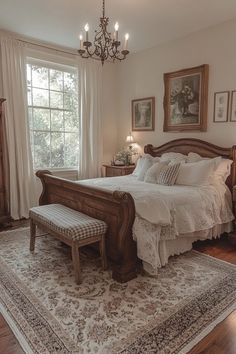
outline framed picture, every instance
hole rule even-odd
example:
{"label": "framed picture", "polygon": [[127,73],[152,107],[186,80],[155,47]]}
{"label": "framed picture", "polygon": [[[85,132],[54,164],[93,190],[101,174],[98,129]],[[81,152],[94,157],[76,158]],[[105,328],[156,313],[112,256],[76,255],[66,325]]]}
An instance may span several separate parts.
{"label": "framed picture", "polygon": [[223,91],[221,92],[215,92],[214,97],[214,116],[213,121],[218,123],[223,122],[227,122],[228,120],[229,100],[230,91]]}
{"label": "framed picture", "polygon": [[200,66],[164,74],[165,95],[164,98],[164,131],[190,131],[194,130],[207,131],[207,117],[208,95],[208,84],[209,66],[205,64]]}
{"label": "framed picture", "polygon": [[155,97],[147,97],[149,98],[145,98],[132,100],[132,131],[152,131],[154,130],[155,120]]}
{"label": "framed picture", "polygon": [[230,120],[232,122],[236,122],[236,91],[232,91],[231,96],[231,105]]}

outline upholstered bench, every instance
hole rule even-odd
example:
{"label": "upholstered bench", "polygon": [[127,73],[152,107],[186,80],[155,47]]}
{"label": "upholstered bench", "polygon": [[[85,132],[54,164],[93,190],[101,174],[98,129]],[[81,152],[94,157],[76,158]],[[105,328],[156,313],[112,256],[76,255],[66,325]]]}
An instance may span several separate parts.
{"label": "upholstered bench", "polygon": [[30,251],[33,252],[35,248],[36,226],[47,232],[68,245],[72,247],[72,258],[75,274],[76,283],[80,284],[81,278],[79,248],[82,246],[88,245],[99,241],[99,246],[103,269],[107,269],[107,263],[105,245],[105,235],[107,228],[106,222],[94,218],[59,204],[50,204],[32,208],[30,210]]}

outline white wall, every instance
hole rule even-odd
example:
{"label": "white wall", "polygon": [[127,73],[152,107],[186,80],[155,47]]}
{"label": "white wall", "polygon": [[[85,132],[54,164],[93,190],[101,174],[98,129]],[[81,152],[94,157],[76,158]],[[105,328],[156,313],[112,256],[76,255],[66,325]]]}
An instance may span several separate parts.
{"label": "white wall", "polygon": [[[138,98],[156,96],[156,123],[154,132],[134,132],[133,134],[140,145],[143,146],[149,142],[156,146],[171,140],[184,137],[193,137],[198,138],[223,146],[227,147],[236,143],[236,123],[213,123],[213,103],[215,91],[236,90],[236,48],[235,44],[236,24],[236,20],[234,20],[210,29],[198,32],[187,37],[157,47],[146,51],[131,55],[127,60],[117,65],[117,73],[119,93],[119,106],[117,126],[118,126],[118,146],[121,148],[124,144],[124,140],[127,134],[131,129],[131,99]],[[163,77],[163,73],[199,65],[208,63],[210,67],[209,79],[208,132],[197,132],[175,133],[163,132],[163,121],[164,117],[163,104],[164,90]]]}

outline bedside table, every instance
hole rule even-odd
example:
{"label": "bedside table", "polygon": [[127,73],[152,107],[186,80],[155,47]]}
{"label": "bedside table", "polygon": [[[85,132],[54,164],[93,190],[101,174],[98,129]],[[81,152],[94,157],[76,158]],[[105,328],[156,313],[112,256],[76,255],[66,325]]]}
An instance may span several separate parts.
{"label": "bedside table", "polygon": [[135,169],[135,165],[122,166],[108,165],[107,166],[106,164],[102,166],[105,167],[105,176],[108,177],[122,176],[131,174],[134,170]]}

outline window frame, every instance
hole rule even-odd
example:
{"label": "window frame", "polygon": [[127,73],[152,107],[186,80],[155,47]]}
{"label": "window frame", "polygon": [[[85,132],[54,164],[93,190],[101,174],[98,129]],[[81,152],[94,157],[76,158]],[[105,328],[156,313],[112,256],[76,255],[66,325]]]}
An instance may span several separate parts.
{"label": "window frame", "polygon": [[[64,130],[51,130],[51,111],[55,110],[56,111],[66,112],[70,112],[70,110],[64,109],[64,95],[66,92],[64,89],[64,78],[63,81],[63,90],[61,91],[54,89],[50,89],[50,72],[48,72],[48,81],[49,85],[48,88],[36,87],[32,86],[32,65],[63,72],[76,74],[77,80],[77,85],[79,80],[78,75],[78,71],[76,65],[68,64],[62,64],[52,61],[41,59],[35,58],[27,55],[26,62],[26,79],[27,101],[27,111],[29,128],[29,132],[35,132],[49,133],[51,136],[51,133],[76,134],[79,136],[81,126],[80,117],[80,100],[78,100],[78,104],[77,109],[78,114],[79,126],[77,132],[70,131]],[[29,113],[29,109],[31,109],[33,114],[33,108],[40,109],[46,109],[50,110],[50,130],[34,130],[30,125]],[[44,106],[34,106],[33,101],[33,88],[40,89],[48,91],[48,97],[49,103],[48,107]],[[50,93],[52,92],[63,93],[63,108],[55,108],[50,106]],[[39,169],[48,169],[49,171],[62,173],[73,172],[78,172],[80,166],[74,167],[75,166],[58,167],[54,167],[46,166]],[[28,85],[27,76],[27,64],[31,65],[31,85]],[[39,168],[34,166],[34,150],[31,150],[34,171],[37,171]],[[31,105],[29,105],[28,98],[28,91],[29,87],[31,90]],[[50,139],[50,165],[51,163],[51,137]],[[32,144],[30,139],[31,148],[35,148],[33,142]],[[80,143],[78,141],[78,149]],[[79,97],[79,91],[78,94]],[[64,144],[65,147],[65,141]]]}

